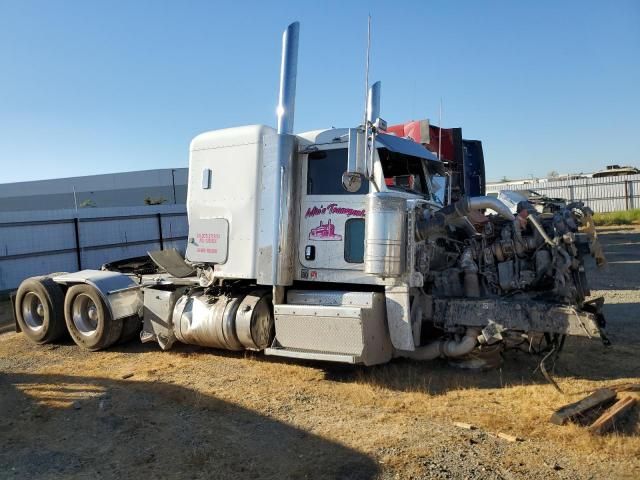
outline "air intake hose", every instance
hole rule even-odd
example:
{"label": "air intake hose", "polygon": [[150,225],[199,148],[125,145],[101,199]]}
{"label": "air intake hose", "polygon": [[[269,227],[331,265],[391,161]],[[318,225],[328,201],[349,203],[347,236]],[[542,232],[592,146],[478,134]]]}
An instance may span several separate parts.
{"label": "air intake hose", "polygon": [[431,218],[418,220],[416,226],[416,237],[420,240],[427,238],[429,234],[442,229],[447,225],[451,225],[468,230],[468,224],[463,219],[475,210],[490,209],[498,213],[498,215],[506,220],[513,222],[516,219],[507,206],[496,198],[487,196],[478,196],[476,197],[463,197],[458,201],[435,212]]}
{"label": "air intake hose", "polygon": [[465,334],[460,341],[452,340],[438,340],[430,343],[422,347],[418,347],[413,351],[403,351],[399,352],[401,356],[417,360],[433,360],[440,357],[453,358],[464,356],[471,352],[478,345],[478,337],[481,333],[481,328],[471,327],[466,330]]}

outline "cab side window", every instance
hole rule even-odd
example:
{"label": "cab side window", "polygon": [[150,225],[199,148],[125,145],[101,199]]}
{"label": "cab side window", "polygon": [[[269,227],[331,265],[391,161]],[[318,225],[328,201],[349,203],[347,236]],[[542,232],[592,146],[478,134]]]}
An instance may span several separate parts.
{"label": "cab side window", "polygon": [[307,195],[340,195],[367,194],[369,190],[368,180],[363,181],[360,189],[356,192],[351,193],[346,191],[342,186],[342,175],[347,170],[348,154],[346,148],[328,150],[313,152],[308,155],[307,184]]}
{"label": "cab side window", "polygon": [[346,262],[351,263],[363,263],[364,259],[365,224],[365,219],[350,219],[346,221],[345,226],[344,257]]}

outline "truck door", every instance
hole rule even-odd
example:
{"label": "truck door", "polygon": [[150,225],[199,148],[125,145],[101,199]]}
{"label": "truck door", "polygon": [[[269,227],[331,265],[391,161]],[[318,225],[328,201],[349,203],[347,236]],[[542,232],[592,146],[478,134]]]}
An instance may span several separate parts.
{"label": "truck door", "polygon": [[301,195],[299,261],[304,267],[313,271],[322,269],[363,270],[366,195],[369,190],[368,181],[364,181],[358,192],[350,193],[342,188],[341,178],[347,167],[347,149],[345,143],[323,146],[321,150],[309,153],[303,163]]}

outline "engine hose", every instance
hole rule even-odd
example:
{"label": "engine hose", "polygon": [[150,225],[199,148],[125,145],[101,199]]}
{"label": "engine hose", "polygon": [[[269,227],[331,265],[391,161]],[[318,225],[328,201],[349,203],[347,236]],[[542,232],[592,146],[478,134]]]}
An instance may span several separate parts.
{"label": "engine hose", "polygon": [[416,236],[418,240],[422,240],[428,237],[431,233],[442,230],[447,224],[455,226],[462,229],[467,230],[470,236],[476,233],[474,228],[466,218],[471,212],[484,209],[490,209],[496,211],[499,216],[510,222],[514,222],[515,218],[507,206],[496,198],[487,196],[479,196],[475,197],[464,197],[456,202],[445,207],[437,211],[429,219],[423,218],[417,220],[416,229]]}
{"label": "engine hose", "polygon": [[413,351],[400,351],[400,356],[416,360],[433,360],[440,357],[455,358],[466,355],[472,351],[478,344],[478,337],[481,333],[481,329],[476,327],[467,328],[464,336],[460,341],[452,340],[438,340],[430,343]]}
{"label": "engine hose", "polygon": [[460,204],[466,200],[467,206],[465,216],[472,210],[492,209],[500,216],[506,220],[510,221],[514,221],[515,217],[504,203],[496,198],[487,196],[479,196],[475,197],[466,197],[457,202],[456,205]]}

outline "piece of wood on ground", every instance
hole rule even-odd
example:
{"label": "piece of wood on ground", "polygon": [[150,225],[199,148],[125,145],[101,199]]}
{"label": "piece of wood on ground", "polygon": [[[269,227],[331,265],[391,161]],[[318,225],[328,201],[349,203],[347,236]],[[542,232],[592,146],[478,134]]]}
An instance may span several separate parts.
{"label": "piece of wood on ground", "polygon": [[453,422],[453,425],[457,427],[469,430],[474,430],[478,428],[474,425],[468,423],[460,422]]}
{"label": "piece of wood on ground", "polygon": [[521,437],[501,432],[487,432],[487,435],[493,438],[505,440],[511,442],[521,442],[525,441],[525,439]]}
{"label": "piece of wood on ground", "polygon": [[637,399],[630,396],[626,396],[618,401],[604,412],[589,428],[590,433],[601,434],[605,433],[613,427],[616,421],[621,419],[623,415],[634,406],[637,401]]}
{"label": "piece of wood on ground", "polygon": [[520,442],[524,441],[524,439],[520,437],[513,435],[501,432],[499,432],[495,435],[499,438],[506,440],[510,442]]}
{"label": "piece of wood on ground", "polygon": [[624,384],[618,385],[611,388],[617,391],[618,392],[639,392],[640,390],[640,384],[638,383],[626,383]]}
{"label": "piece of wood on ground", "polygon": [[597,406],[613,401],[617,395],[615,391],[607,388],[603,388],[597,390],[588,396],[574,403],[566,405],[555,411],[550,418],[550,422],[558,425],[562,425],[579,417],[589,410]]}

